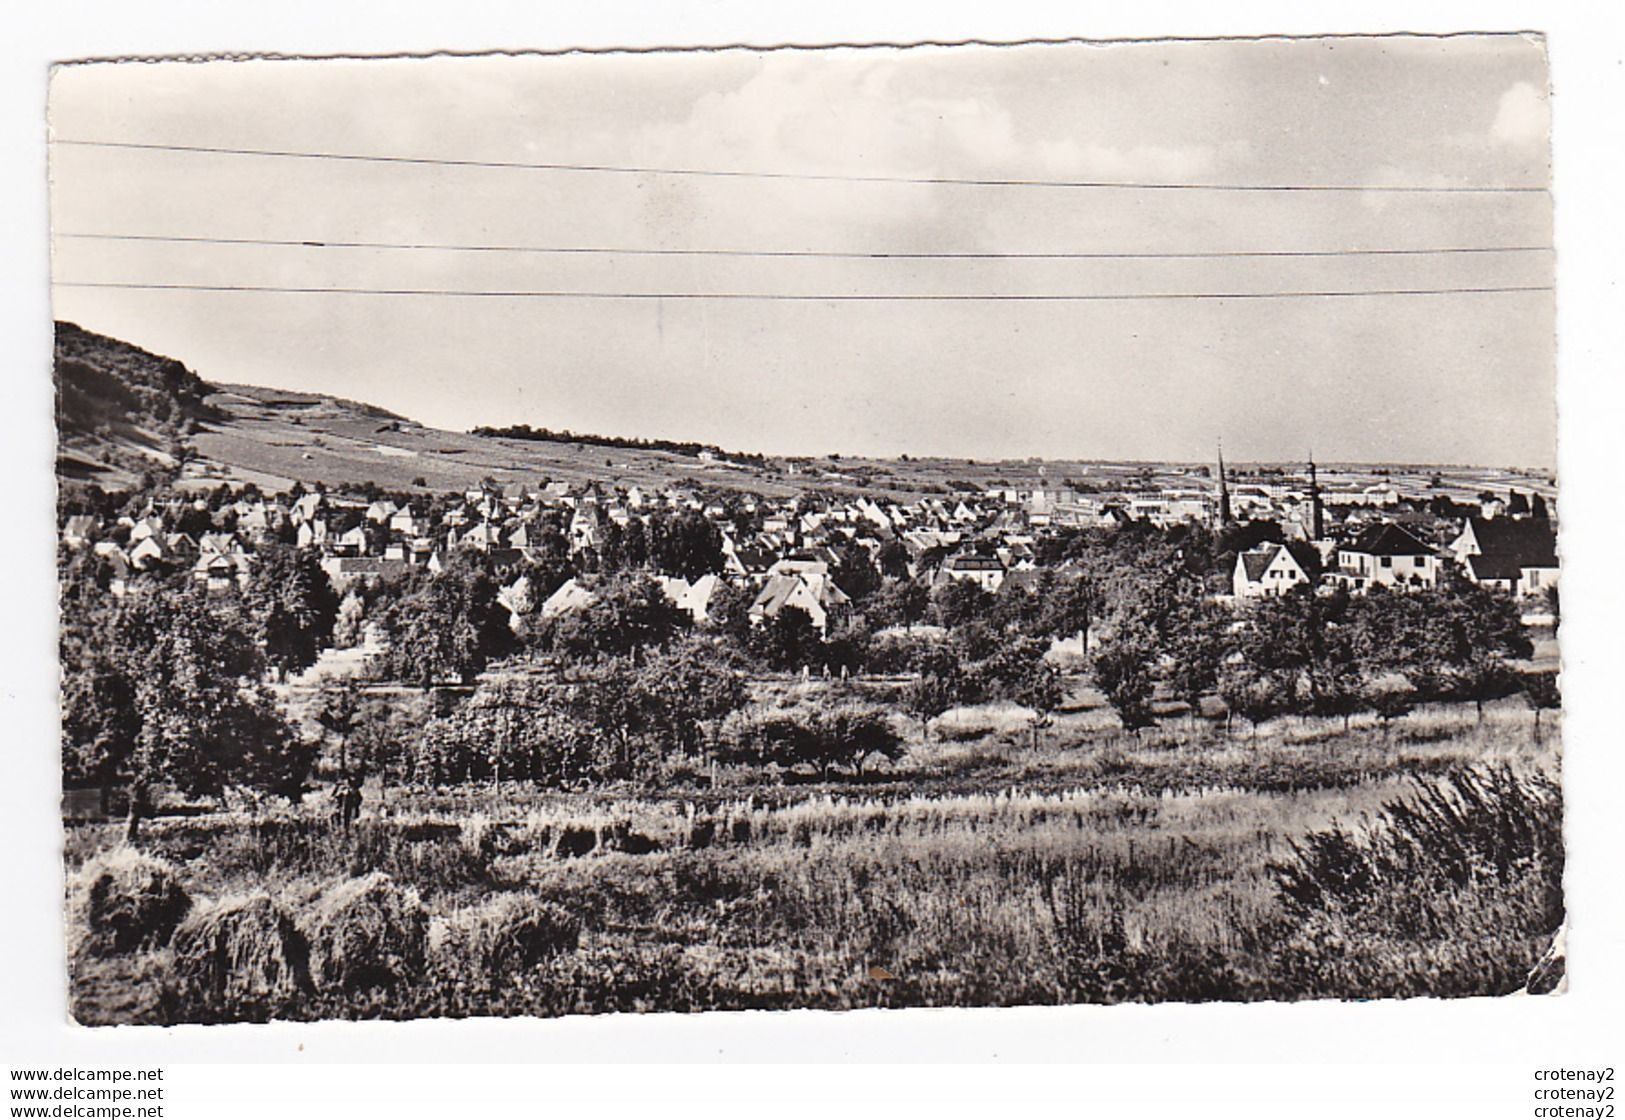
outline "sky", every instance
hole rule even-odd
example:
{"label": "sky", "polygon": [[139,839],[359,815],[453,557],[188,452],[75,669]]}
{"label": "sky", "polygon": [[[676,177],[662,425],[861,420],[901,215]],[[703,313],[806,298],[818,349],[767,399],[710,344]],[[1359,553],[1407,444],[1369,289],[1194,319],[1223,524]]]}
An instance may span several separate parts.
{"label": "sky", "polygon": [[[85,64],[57,68],[50,91],[54,314],[182,360],[206,379],[336,393],[450,429],[519,423],[605,434],[689,439],[765,453],[1204,460],[1222,438],[1228,458],[1552,465],[1556,452],[1548,79],[1543,43],[1521,36],[1470,36],[396,59]],[[590,166],[592,171],[302,158],[77,144],[70,141]],[[600,294],[562,298],[84,287],[86,283]],[[729,250],[733,255],[365,248],[302,244],[334,241],[552,249]],[[1085,296],[1089,299],[695,299],[697,295]],[[1538,290],[1239,299],[1260,293],[1431,291],[1443,288]],[[87,238],[83,234],[290,241],[279,245]],[[770,173],[681,176],[604,167]],[[1361,188],[1337,190],[1208,190],[1211,185]],[[1356,254],[1350,250],[1518,249],[1514,251]],[[1105,259],[1009,257],[1032,253],[1119,254]],[[974,258],[873,257],[884,253],[981,254]],[[894,180],[1026,180],[1025,186]],[[1031,185],[1033,180],[1125,184],[1133,187]]]}

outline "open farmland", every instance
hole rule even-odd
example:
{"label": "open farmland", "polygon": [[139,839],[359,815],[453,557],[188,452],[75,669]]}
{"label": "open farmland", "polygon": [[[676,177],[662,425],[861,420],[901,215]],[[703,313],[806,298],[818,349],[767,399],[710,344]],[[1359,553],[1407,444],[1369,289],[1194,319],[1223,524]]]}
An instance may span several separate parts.
{"label": "open farmland", "polygon": [[131,491],[65,487],[60,516],[67,934],[74,1016],[86,1023],[591,1013],[610,1011],[1483,995],[1553,990],[1563,971],[1555,521],[1538,476],[1406,466],[1296,468],[954,460],[751,459],[735,465],[717,448],[511,428],[457,436],[330,395],[204,385],[176,363],[63,326],[64,372],[70,387],[124,375],[185,468],[158,472],[124,456],[127,432],[80,408],[80,444],[132,469]]}
{"label": "open farmland", "polygon": [[193,439],[199,458],[189,474],[195,482],[211,485],[227,478],[273,489],[286,489],[295,480],[336,486],[372,481],[388,490],[433,492],[467,489],[486,479],[533,482],[540,477],[575,483],[614,479],[618,484],[662,488],[687,477],[722,486],[734,485],[768,493],[791,493],[792,489],[743,468],[703,464],[695,458],[674,453],[476,436],[431,429],[368,406],[326,397],[245,386],[223,387],[208,399],[223,419],[205,424]]}
{"label": "open farmland", "polygon": [[[471,488],[488,478],[503,484],[544,479],[579,485],[593,483],[658,490],[677,484],[696,484],[781,498],[813,489],[869,494],[880,500],[909,501],[925,495],[1074,486],[1102,494],[1153,493],[1170,486],[1207,494],[1214,487],[1206,465],[1035,460],[974,460],[937,457],[865,458],[768,458],[764,463],[713,461],[671,451],[476,435],[434,429],[369,405],[326,396],[245,385],[219,385],[204,399],[209,412],[190,441],[197,454],[183,475],[187,486],[213,486],[223,481],[249,483],[270,491],[288,489],[294,481],[338,487],[371,483],[390,491],[432,493]],[[1521,485],[1550,496],[1555,490],[1544,476],[1525,472],[1458,467],[1382,467],[1328,464],[1322,471],[1327,482],[1352,486],[1387,481],[1466,499],[1491,486]],[[1238,479],[1279,477],[1278,466],[1238,464]],[[123,481],[103,470],[103,483]]]}
{"label": "open farmland", "polygon": [[[223,812],[153,821],[142,845],[187,896],[189,913],[172,936],[123,954],[80,953],[73,961],[74,1011],[80,1022],[449,1015],[549,1015],[619,1011],[1499,994],[1524,988],[1561,922],[1561,842],[1551,733],[1537,743],[1528,712],[1498,704],[1480,722],[1470,708],[1435,706],[1386,731],[1371,721],[1282,720],[1228,737],[1213,726],[1176,720],[1141,738],[1106,729],[1088,704],[1063,715],[1036,750],[1000,707],[951,713],[932,742],[915,739],[902,759],[864,781],[819,782],[792,771],[767,782],[747,771],[665,776],[660,790],[607,788],[577,795],[528,786],[378,789],[353,829],[335,829],[323,796],[292,810]],[[287,918],[283,941],[253,923],[238,924],[232,951],[280,960],[257,987],[226,984],[196,958],[197,923],[241,914],[249,896]],[[392,962],[382,974],[335,972],[319,912],[346,891],[373,899],[366,950]],[[70,878],[122,851],[118,826],[86,824],[69,831]]]}

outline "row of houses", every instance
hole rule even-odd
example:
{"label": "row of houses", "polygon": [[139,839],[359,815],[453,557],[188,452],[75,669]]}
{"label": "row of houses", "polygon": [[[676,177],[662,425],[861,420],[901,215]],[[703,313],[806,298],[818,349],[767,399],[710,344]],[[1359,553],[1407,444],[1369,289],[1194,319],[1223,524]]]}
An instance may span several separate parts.
{"label": "row of houses", "polygon": [[[317,492],[280,497],[248,493],[213,509],[203,500],[149,501],[142,514],[105,525],[85,514],[65,519],[61,539],[69,548],[92,548],[118,569],[115,592],[129,573],[188,565],[198,583],[222,593],[247,585],[258,546],[272,538],[320,552],[323,568],[341,593],[355,582],[395,577],[420,566],[437,572],[457,549],[472,549],[513,565],[566,551],[575,558],[608,547],[616,532],[674,514],[702,517],[715,526],[722,548],[722,578],[753,588],[752,618],[769,618],[791,604],[806,610],[822,630],[849,602],[836,580],[842,553],[857,547],[876,559],[887,546],[900,546],[910,576],[934,582],[967,581],[993,592],[1038,566],[1038,546],[1047,535],[1069,526],[1119,527],[1136,519],[1162,525],[1193,521],[1233,525],[1242,511],[1274,513],[1287,539],[1239,555],[1231,585],[1237,599],[1279,594],[1297,584],[1326,582],[1354,589],[1433,587],[1446,563],[1458,565],[1471,579],[1521,595],[1536,594],[1557,580],[1555,544],[1550,521],[1529,515],[1470,517],[1448,548],[1431,548],[1390,500],[1391,485],[1364,488],[1337,513],[1323,517],[1320,505],[1338,492],[1316,486],[1312,466],[1307,490],[1292,480],[1229,488],[1221,465],[1216,492],[1197,485],[1167,488],[1157,494],[1081,494],[1068,488],[987,490],[899,502],[868,496],[802,494],[772,500],[742,493],[725,497],[678,485],[654,493],[633,487],[549,482],[478,487],[429,502],[366,501]],[[697,618],[704,618],[717,582],[667,581],[668,595]],[[518,616],[534,608],[524,587],[511,588]],[[554,611],[588,590],[578,585],[561,589]],[[220,527],[186,533],[179,524],[212,523]]]}
{"label": "row of houses", "polygon": [[1444,570],[1451,565],[1475,583],[1525,598],[1538,595],[1557,585],[1559,571],[1554,528],[1544,517],[1469,517],[1458,534],[1445,549],[1432,548],[1399,523],[1386,522],[1370,526],[1348,541],[1290,541],[1263,545],[1238,555],[1232,579],[1232,593],[1238,600],[1278,595],[1300,585],[1324,582],[1359,593],[1379,586],[1392,590],[1422,589],[1436,587]]}

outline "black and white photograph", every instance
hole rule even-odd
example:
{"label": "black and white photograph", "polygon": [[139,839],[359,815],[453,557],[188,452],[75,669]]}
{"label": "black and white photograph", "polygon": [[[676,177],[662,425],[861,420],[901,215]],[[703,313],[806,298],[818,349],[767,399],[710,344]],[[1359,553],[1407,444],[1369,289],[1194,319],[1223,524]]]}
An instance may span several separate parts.
{"label": "black and white photograph", "polygon": [[306,58],[235,56],[62,61],[49,74],[48,145],[61,793],[62,908],[67,1014],[76,1027],[937,1008],[1567,998],[1562,609],[1552,88],[1543,34],[1449,33]]}

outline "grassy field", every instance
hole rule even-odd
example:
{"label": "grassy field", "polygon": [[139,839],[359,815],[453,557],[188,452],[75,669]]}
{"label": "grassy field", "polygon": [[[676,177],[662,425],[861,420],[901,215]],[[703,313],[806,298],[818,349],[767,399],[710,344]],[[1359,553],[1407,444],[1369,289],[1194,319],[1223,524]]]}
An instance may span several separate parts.
{"label": "grassy field", "polygon": [[[67,838],[73,1012],[82,1023],[597,1013],[623,1011],[1486,995],[1521,990],[1562,920],[1560,806],[1553,730],[1537,743],[1526,711],[1430,708],[1384,729],[1291,719],[1230,737],[1207,724],[1176,718],[1137,739],[1105,728],[1101,712],[1082,704],[1031,745],[1017,709],[954,712],[895,765],[863,780],[827,783],[726,771],[712,779],[676,769],[645,786],[571,794],[523,788],[371,791],[362,821],[337,829],[321,796],[279,814],[226,813],[151,821],[138,854],[123,848],[114,824],[72,827]],[[118,945],[87,935],[130,929]]]}
{"label": "grassy field", "polygon": [[[470,487],[488,476],[504,482],[546,479],[655,489],[688,480],[780,498],[822,486],[904,501],[966,487],[1020,490],[1061,486],[1068,480],[1107,492],[1159,487],[1204,488],[1209,482],[1183,465],[1041,460],[976,461],[935,457],[872,459],[847,457],[797,461],[769,458],[765,467],[703,462],[694,457],[668,452],[475,436],[425,427],[365,404],[274,388],[219,385],[206,401],[215,414],[191,440],[199,455],[186,476],[192,485],[212,485],[223,479],[251,481],[265,489],[284,490],[296,479],[333,486],[370,481],[390,490],[411,491],[418,477],[434,492]],[[1490,484],[1547,487],[1505,472],[1459,468],[1383,468],[1322,464],[1323,484],[1408,479],[1420,488],[1438,474],[1441,493],[1470,496]],[[1238,477],[1245,477],[1245,464],[1237,464]]]}

